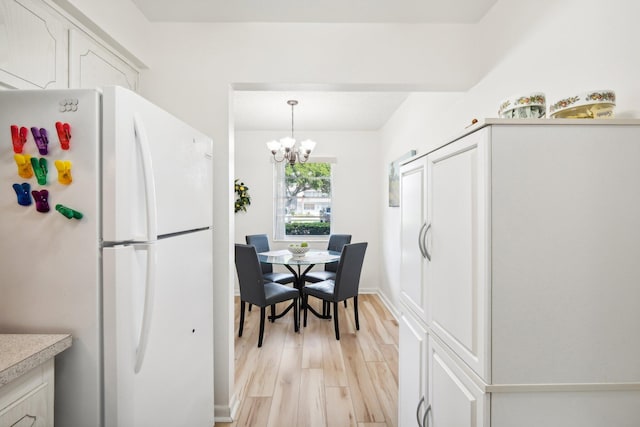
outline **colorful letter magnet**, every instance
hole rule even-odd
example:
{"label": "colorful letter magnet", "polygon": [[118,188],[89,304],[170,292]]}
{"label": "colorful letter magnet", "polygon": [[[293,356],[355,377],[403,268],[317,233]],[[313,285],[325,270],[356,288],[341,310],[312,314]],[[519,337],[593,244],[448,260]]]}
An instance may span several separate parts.
{"label": "colorful letter magnet", "polygon": [[46,190],[37,191],[39,190],[34,190],[31,192],[35,202],[37,211],[43,213],[49,212],[50,209],[48,201],[49,192]]}
{"label": "colorful letter magnet", "polygon": [[83,218],[83,214],[75,210],[65,206],[61,204],[56,204],[55,209],[68,219],[75,219],[79,220]]}
{"label": "colorful letter magnet", "polygon": [[31,161],[31,156],[26,154],[14,154],[14,159],[16,164],[18,168],[18,175],[23,178],[27,179],[32,178],[34,174]]}
{"label": "colorful letter magnet", "polygon": [[70,126],[68,123],[56,122],[55,125],[60,143],[62,150],[68,150],[70,145],[71,134],[70,130]]}
{"label": "colorful letter magnet", "polygon": [[48,137],[46,129],[42,128],[39,129],[35,127],[32,127],[31,130],[37,147],[41,155],[48,155]]}
{"label": "colorful letter magnet", "polygon": [[47,176],[48,170],[47,161],[45,158],[41,158],[31,157],[30,161],[36,176],[37,181],[39,185],[47,185]]}
{"label": "colorful letter magnet", "polygon": [[22,206],[27,206],[31,205],[30,184],[28,183],[21,183],[23,184],[14,183],[13,188],[16,192],[18,204]]}
{"label": "colorful letter magnet", "polygon": [[19,127],[15,125],[11,125],[11,133],[14,153],[22,153],[23,147],[27,141],[28,129],[25,127],[17,128]]}
{"label": "colorful letter magnet", "polygon": [[70,161],[56,160],[54,163],[58,172],[58,180],[61,184],[65,185],[69,185],[72,181],[71,170],[72,164]]}

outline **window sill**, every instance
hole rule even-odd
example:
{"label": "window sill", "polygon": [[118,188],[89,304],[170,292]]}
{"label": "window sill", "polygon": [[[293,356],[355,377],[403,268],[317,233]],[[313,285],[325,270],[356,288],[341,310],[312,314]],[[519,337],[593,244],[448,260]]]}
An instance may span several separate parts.
{"label": "window sill", "polygon": [[296,243],[304,241],[311,243],[328,243],[329,239],[329,236],[301,236],[297,237],[292,237],[284,239],[275,239],[271,242],[278,243],[285,243],[287,244],[292,243]]}

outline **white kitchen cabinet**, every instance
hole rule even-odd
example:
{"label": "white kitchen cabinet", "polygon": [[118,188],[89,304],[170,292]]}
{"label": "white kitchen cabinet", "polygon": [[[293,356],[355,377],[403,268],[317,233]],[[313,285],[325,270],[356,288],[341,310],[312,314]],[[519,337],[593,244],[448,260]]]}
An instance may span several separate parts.
{"label": "white kitchen cabinet", "polygon": [[424,311],[428,353],[427,400],[429,427],[476,425],[486,427],[532,426],[593,427],[604,425],[640,426],[640,340],[640,275],[637,266],[640,255],[640,192],[637,187],[640,180],[640,120],[516,120],[490,119],[450,142],[402,167],[408,169],[427,160],[425,195],[402,194],[401,205],[412,207],[409,197],[426,198],[426,232],[421,233],[428,256],[423,262]]}
{"label": "white kitchen cabinet", "polygon": [[0,427],[53,427],[54,377],[54,359],[49,360],[31,370],[0,389]]}
{"label": "white kitchen cabinet", "polygon": [[429,370],[428,376],[429,380],[427,406],[427,420],[422,427],[484,427],[489,426],[489,405],[490,401],[489,394],[484,392],[460,367],[454,360],[434,338],[430,336],[428,360]]}
{"label": "white kitchen cabinet", "polygon": [[427,273],[427,266],[426,259],[429,255],[424,245],[427,228],[426,182],[427,170],[425,158],[415,161],[401,167],[400,172],[400,201],[401,229],[400,297],[402,302],[414,312],[421,320],[426,321],[426,287],[424,283]]}
{"label": "white kitchen cabinet", "polygon": [[138,87],[138,72],[134,67],[94,40],[85,33],[72,28],[69,33],[69,88],[91,88],[117,85],[136,91]]}
{"label": "white kitchen cabinet", "polygon": [[47,88],[91,88],[116,85],[137,91],[138,87],[139,70],[117,53],[117,49],[110,47],[54,4],[47,0],[0,0],[0,88],[30,89]]}
{"label": "white kitchen cabinet", "polygon": [[399,346],[403,349],[399,354],[399,395],[398,402],[399,426],[403,427],[410,426],[416,426],[418,421],[421,423],[425,416],[427,395],[427,353],[428,337],[425,329],[415,320],[411,314],[402,314],[399,323]]}
{"label": "white kitchen cabinet", "polygon": [[485,128],[427,155],[427,202],[428,206],[426,244],[430,254],[426,291],[427,301],[426,308],[428,315],[427,322],[431,329],[486,381],[490,381],[488,346],[490,341],[489,320],[489,255],[490,251],[488,234],[490,230],[489,214],[488,143],[489,129]]}
{"label": "white kitchen cabinet", "polygon": [[68,38],[67,29],[63,21],[43,2],[35,0],[0,0],[0,85],[12,88],[30,89],[45,88],[66,88],[68,84],[68,59],[67,52]]}

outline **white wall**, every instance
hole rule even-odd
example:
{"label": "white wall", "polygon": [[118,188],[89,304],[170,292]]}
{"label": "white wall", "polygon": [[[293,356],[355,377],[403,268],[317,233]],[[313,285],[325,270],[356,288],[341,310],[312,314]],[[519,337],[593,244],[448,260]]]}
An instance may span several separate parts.
{"label": "white wall", "polygon": [[504,52],[486,76],[468,92],[461,107],[463,114],[476,114],[482,117],[496,117],[497,106],[501,100],[511,95],[533,90],[546,92],[548,104],[569,95],[594,89],[614,89],[617,96],[616,117],[640,117],[640,53],[634,46],[640,39],[640,27],[637,20],[640,15],[640,2],[633,0],[610,0],[605,2],[594,0],[545,0],[535,2],[499,1],[480,25],[487,49],[493,40],[497,41],[514,32],[520,32],[518,45]]}
{"label": "white wall", "polygon": [[[378,172],[380,145],[378,132],[308,132],[299,131],[299,139],[310,138],[318,143],[311,157],[334,157],[337,161],[332,168],[333,185],[332,190],[332,233],[352,234],[352,242],[369,242],[363,268],[360,287],[362,291],[377,290],[380,286],[378,273],[380,262],[380,198]],[[286,242],[273,241],[273,169],[271,155],[264,142],[288,135],[290,130],[276,131],[235,131],[235,177],[241,179],[250,189],[251,203],[246,212],[240,212],[235,215],[235,242],[244,243],[246,234],[268,234],[273,248],[286,248]],[[325,250],[328,239],[318,242],[310,241],[310,247]]]}

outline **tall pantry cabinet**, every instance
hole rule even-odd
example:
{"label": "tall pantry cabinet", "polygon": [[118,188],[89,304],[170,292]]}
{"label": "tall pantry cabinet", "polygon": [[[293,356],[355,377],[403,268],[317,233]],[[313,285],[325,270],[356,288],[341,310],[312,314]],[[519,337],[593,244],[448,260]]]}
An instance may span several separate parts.
{"label": "tall pantry cabinet", "polygon": [[640,120],[509,120],[491,119],[439,148],[400,167],[401,216],[401,282],[399,426],[436,427],[537,427],[640,426],[640,301]]}

